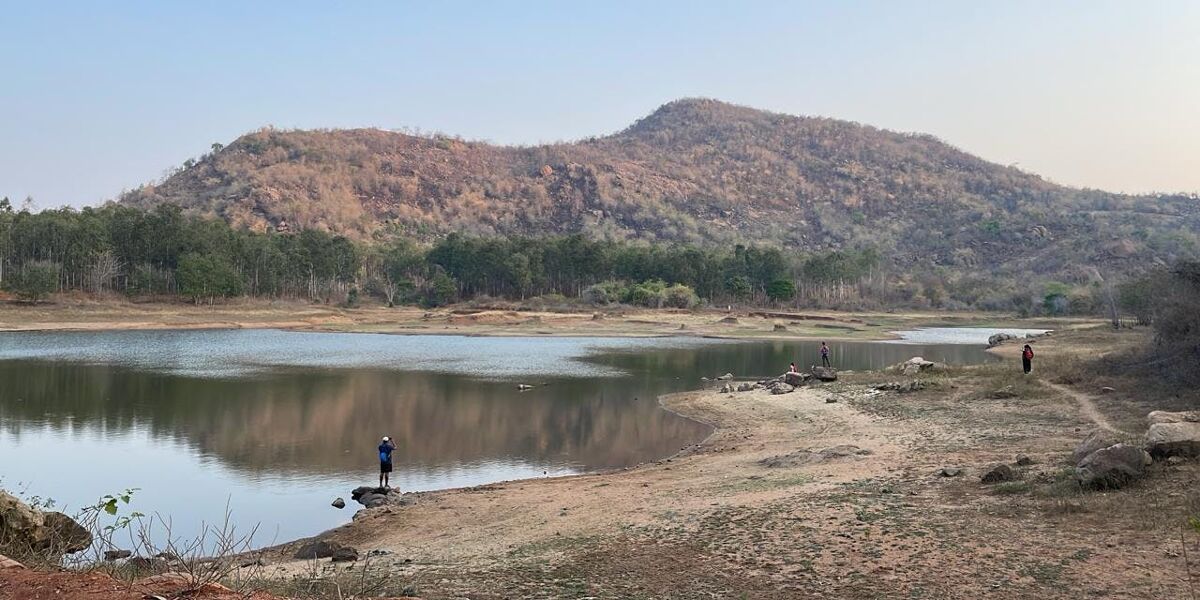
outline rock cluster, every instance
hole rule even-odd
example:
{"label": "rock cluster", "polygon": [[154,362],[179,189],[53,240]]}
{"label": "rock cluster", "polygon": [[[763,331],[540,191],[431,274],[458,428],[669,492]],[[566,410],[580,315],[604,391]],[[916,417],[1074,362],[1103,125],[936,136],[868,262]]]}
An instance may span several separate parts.
{"label": "rock cluster", "polygon": [[351,499],[357,502],[366,508],[375,508],[383,506],[407,506],[415,503],[415,495],[402,493],[399,489],[368,486],[360,486],[351,491]]}
{"label": "rock cluster", "polygon": [[988,347],[990,348],[1010,341],[1032,339],[1051,335],[1050,330],[1043,333],[1030,333],[1023,336],[1004,332],[996,333],[988,337]]}

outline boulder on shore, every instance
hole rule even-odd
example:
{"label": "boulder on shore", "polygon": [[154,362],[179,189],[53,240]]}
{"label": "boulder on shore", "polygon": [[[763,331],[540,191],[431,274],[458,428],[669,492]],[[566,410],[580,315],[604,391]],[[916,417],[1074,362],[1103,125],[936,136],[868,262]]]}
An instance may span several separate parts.
{"label": "boulder on shore", "polygon": [[294,554],[292,558],[299,559],[306,559],[308,560],[332,557],[338,551],[345,547],[335,542],[324,540],[310,540],[300,546]]}
{"label": "boulder on shore", "polygon": [[43,512],[25,503],[13,495],[0,491],[0,542],[16,547],[58,555],[79,552],[89,547],[93,541],[92,534],[73,519],[65,514],[56,512]]}
{"label": "boulder on shore", "polygon": [[1111,489],[1121,487],[1130,482],[1143,476],[1152,460],[1147,452],[1136,446],[1123,443],[1119,443],[1112,446],[1094,451],[1082,460],[1076,469],[1076,477],[1082,487]]}
{"label": "boulder on shore", "polygon": [[1146,434],[1145,447],[1153,457],[1160,459],[1175,456],[1191,457],[1200,455],[1200,422],[1190,420],[1196,413],[1165,413],[1156,410],[1151,416],[1152,422]]}
{"label": "boulder on shore", "polygon": [[756,384],[749,382],[743,382],[737,386],[736,391],[740,392],[744,392],[751,391],[756,388]]}
{"label": "boulder on shore", "polygon": [[1123,441],[1119,435],[1109,430],[1101,429],[1096,429],[1089,434],[1083,441],[1078,444],[1073,453],[1072,458],[1073,462],[1078,466],[1087,456],[1098,450],[1112,446]]}
{"label": "boulder on shore", "polygon": [[727,383],[721,387],[719,391],[726,394],[734,392],[734,387]]}
{"label": "boulder on shore", "polygon": [[831,382],[837,380],[837,371],[831,367],[815,366],[811,369],[812,373],[812,377],[823,382]]}
{"label": "boulder on shore", "polygon": [[887,370],[897,373],[909,376],[916,375],[925,372],[938,372],[946,370],[946,365],[927,360],[922,357],[917,356],[892,366]]}
{"label": "boulder on shore", "polygon": [[789,372],[783,375],[783,382],[794,387],[798,387],[804,385],[811,376],[809,373]]}
{"label": "boulder on shore", "polygon": [[779,395],[793,392],[795,388],[791,385],[782,382],[778,382],[771,386],[770,393],[774,395]]}
{"label": "boulder on shore", "polygon": [[716,380],[721,381],[725,381],[732,380],[734,376],[733,375],[732,373],[727,373],[725,374],[720,376],[716,378]]}

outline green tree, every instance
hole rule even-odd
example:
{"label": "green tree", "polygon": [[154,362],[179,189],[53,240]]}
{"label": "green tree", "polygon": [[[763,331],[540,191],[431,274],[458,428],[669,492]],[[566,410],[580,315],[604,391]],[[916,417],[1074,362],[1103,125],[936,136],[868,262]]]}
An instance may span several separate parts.
{"label": "green tree", "polygon": [[242,293],[242,280],[230,264],[216,257],[188,254],[181,258],[175,274],[180,293],[198,303],[205,300],[211,303],[217,298],[231,297]]}
{"label": "green tree", "polygon": [[61,269],[59,264],[48,261],[32,261],[23,265],[21,269],[10,275],[6,283],[9,290],[16,294],[21,299],[35,304],[46,298],[58,288]]}
{"label": "green tree", "polygon": [[787,301],[793,299],[796,293],[796,287],[794,283],[791,279],[776,279],[769,284],[766,290],[768,298],[774,301],[779,302]]}
{"label": "green tree", "polygon": [[426,305],[431,307],[442,306],[451,303],[457,298],[458,290],[457,282],[451,277],[443,271],[437,271],[430,280],[426,293]]}

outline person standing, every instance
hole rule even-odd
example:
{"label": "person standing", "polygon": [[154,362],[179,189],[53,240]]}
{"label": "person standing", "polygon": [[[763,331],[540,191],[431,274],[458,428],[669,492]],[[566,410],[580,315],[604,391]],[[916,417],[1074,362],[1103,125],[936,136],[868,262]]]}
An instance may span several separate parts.
{"label": "person standing", "polygon": [[1022,354],[1022,358],[1023,370],[1026,375],[1030,374],[1032,369],[1032,361],[1034,353],[1030,345],[1026,344],[1023,349]]}
{"label": "person standing", "polygon": [[388,488],[390,483],[390,474],[393,468],[392,463],[392,454],[395,448],[394,444],[388,436],[384,436],[378,448],[380,461],[380,466],[379,487],[384,488]]}
{"label": "person standing", "polygon": [[831,367],[829,356],[830,350],[825,341],[821,342],[820,353],[822,362],[822,366],[827,368]]}
{"label": "person standing", "polygon": [[788,373],[795,373],[797,372],[797,368],[795,363],[791,361]]}

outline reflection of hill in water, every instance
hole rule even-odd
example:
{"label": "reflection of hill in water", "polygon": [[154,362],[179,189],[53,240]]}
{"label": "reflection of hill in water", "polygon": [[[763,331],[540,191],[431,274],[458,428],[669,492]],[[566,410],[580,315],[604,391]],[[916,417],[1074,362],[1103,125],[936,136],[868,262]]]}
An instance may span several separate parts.
{"label": "reflection of hill in water", "polygon": [[111,367],[28,361],[0,361],[0,421],[9,432],[19,436],[23,421],[62,430],[84,426],[116,433],[143,426],[154,435],[175,438],[238,469],[256,472],[284,470],[310,474],[371,468],[378,436],[388,434],[397,437],[399,463],[433,469],[483,461],[512,459],[593,469],[628,465],[669,454],[705,435],[706,427],[660,410],[653,398],[660,391],[652,381],[627,378],[549,380],[550,385],[519,394],[511,383],[494,383],[445,374],[354,370],[285,370],[271,375],[229,380],[192,378]]}

